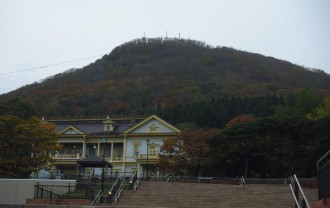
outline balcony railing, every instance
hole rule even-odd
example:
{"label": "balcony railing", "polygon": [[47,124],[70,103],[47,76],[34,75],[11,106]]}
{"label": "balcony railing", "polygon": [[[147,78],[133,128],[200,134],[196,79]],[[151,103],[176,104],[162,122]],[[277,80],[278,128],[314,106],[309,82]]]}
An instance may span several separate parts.
{"label": "balcony railing", "polygon": [[122,162],[123,161],[123,157],[109,157],[111,158],[107,158],[105,159],[109,162]]}
{"label": "balcony railing", "polygon": [[56,154],[52,157],[55,159],[82,159],[82,158],[79,153],[75,154]]}
{"label": "balcony railing", "polygon": [[[158,154],[148,154],[148,159],[159,159]],[[147,159],[147,154],[140,154],[139,157],[139,159]]]}
{"label": "balcony railing", "polygon": [[[56,154],[52,156],[54,158],[52,159],[59,160],[79,160],[85,158],[83,157],[78,153],[76,154]],[[119,156],[114,156],[112,157],[105,157],[106,161],[111,162],[123,162],[123,157]]]}

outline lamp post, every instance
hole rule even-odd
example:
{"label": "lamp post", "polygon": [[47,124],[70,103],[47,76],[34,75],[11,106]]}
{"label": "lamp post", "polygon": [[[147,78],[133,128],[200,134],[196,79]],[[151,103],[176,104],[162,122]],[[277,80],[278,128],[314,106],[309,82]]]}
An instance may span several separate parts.
{"label": "lamp post", "polygon": [[146,173],[146,180],[148,180],[148,158],[149,146],[150,140],[148,139],[146,140],[147,148],[147,160]]}
{"label": "lamp post", "polygon": [[139,168],[138,157],[139,153],[140,152],[136,151],[136,155],[137,167],[137,177],[139,174]]}
{"label": "lamp post", "polygon": [[102,169],[101,184],[101,190],[102,196],[100,200],[101,203],[103,203],[104,193],[104,186],[105,170],[105,160],[106,146],[107,138],[103,138],[103,156]]}

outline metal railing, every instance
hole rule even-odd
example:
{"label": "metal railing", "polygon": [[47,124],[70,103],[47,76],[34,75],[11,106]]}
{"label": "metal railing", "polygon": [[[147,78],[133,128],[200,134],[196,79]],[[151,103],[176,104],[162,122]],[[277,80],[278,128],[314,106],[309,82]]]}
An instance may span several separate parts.
{"label": "metal railing", "polygon": [[113,199],[112,203],[116,204],[118,201],[121,195],[124,188],[124,187],[126,180],[124,179],[121,183],[118,190],[117,191],[114,196]]}
{"label": "metal railing", "polygon": [[[296,176],[297,175],[293,175],[293,176],[289,178],[289,186],[291,191],[294,198],[295,204],[296,206],[294,207],[298,208],[302,207],[303,208],[310,208],[309,202],[308,201],[304,193]],[[302,202],[302,206],[300,206],[299,199],[299,190],[303,198],[301,202]]]}
{"label": "metal railing", "polygon": [[79,153],[75,154],[60,154],[58,153],[54,155],[53,158],[54,159],[75,159],[79,160],[77,159],[81,159],[84,157],[81,157]]}
{"label": "metal railing", "polygon": [[242,185],[249,184],[279,184],[283,185],[286,184],[285,181],[287,179],[283,178],[268,178],[264,179],[254,178],[246,178],[242,177],[241,179],[240,177],[240,182]]}
{"label": "metal railing", "polygon": [[139,158],[137,159],[148,159],[146,158],[151,159],[159,159],[159,155],[157,154],[139,154]]}
{"label": "metal railing", "polygon": [[217,177],[203,177],[185,176],[181,176],[173,174],[169,174],[165,176],[156,177],[154,180],[160,181],[175,182],[180,182],[199,183],[208,183],[221,184],[225,184],[240,185],[241,183],[241,182],[240,178],[235,178]]}
{"label": "metal railing", "polygon": [[95,187],[92,187],[90,184],[86,183],[77,183],[74,185],[69,184],[67,185],[40,185],[38,182],[35,186],[34,194],[34,198],[48,198],[51,200],[52,198],[63,199],[93,199],[94,197]]}
{"label": "metal railing", "polygon": [[139,177],[138,175],[136,182],[135,182],[133,187],[132,190],[136,191],[138,187],[142,177],[142,172]]}
{"label": "metal railing", "polygon": [[240,180],[240,182],[242,186],[246,184],[246,182],[243,176],[242,176]]}
{"label": "metal railing", "polygon": [[66,186],[62,186],[46,185],[41,185],[38,183],[33,187],[35,187],[34,192],[34,198],[52,198],[61,196],[68,195],[73,188],[74,190],[74,186],[71,186],[70,184]]}
{"label": "metal railing", "polygon": [[118,200],[121,194],[124,187],[126,181],[124,177],[118,177],[116,181],[115,181],[113,185],[110,189],[108,193],[108,199],[107,203],[117,203]]}
{"label": "metal railing", "polygon": [[[62,154],[58,153],[54,155],[53,154],[53,159],[58,160],[67,160],[71,159],[72,160],[79,160],[85,158],[81,156],[82,155],[78,153],[76,154]],[[106,157],[105,159],[109,162],[123,162],[123,156],[114,156],[110,157]]]}
{"label": "metal railing", "polygon": [[171,173],[166,176],[165,177],[167,182],[169,182],[173,180],[174,173]]}
{"label": "metal railing", "polygon": [[[76,180],[79,182],[95,180],[99,180],[100,181],[102,177],[101,172],[100,174],[86,173],[83,175],[75,175],[73,174],[63,175],[64,180],[65,179],[69,179]],[[105,171],[104,175],[105,179],[109,179],[116,178],[120,176],[128,178],[133,176],[134,172],[129,171],[127,172],[121,172]]]}
{"label": "metal railing", "polygon": [[60,195],[53,192],[53,190],[49,190],[48,187],[40,186],[39,183],[36,186],[35,184],[34,197],[35,198],[47,198],[49,199],[49,203],[52,204],[52,200],[56,200],[56,203],[59,204],[60,199],[61,201],[61,197]]}
{"label": "metal railing", "polygon": [[133,187],[137,180],[137,172],[135,172],[132,176],[129,181],[129,185],[130,183],[129,188],[131,190],[133,190]]}
{"label": "metal railing", "polygon": [[330,198],[330,148],[329,151],[317,161],[318,182],[319,187],[318,190],[318,196],[319,200],[323,199]]}
{"label": "metal railing", "polygon": [[96,207],[94,206],[98,205],[99,202],[102,196],[102,190],[100,190],[92,202],[90,206],[91,207]]}

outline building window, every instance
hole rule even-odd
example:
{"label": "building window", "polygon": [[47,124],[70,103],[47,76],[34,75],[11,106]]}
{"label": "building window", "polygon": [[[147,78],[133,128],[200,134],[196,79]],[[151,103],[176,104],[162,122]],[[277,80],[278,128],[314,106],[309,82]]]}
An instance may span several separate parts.
{"label": "building window", "polygon": [[131,144],[133,145],[133,150],[132,154],[133,158],[136,158],[137,157],[139,153],[139,149],[140,143],[139,141],[135,141]]}
{"label": "building window", "polygon": [[149,153],[148,151],[149,155],[157,155],[158,153],[158,145],[156,144],[150,144],[149,147]]}
{"label": "building window", "polygon": [[111,129],[110,125],[106,125],[106,131],[110,131]]}
{"label": "building window", "polygon": [[133,158],[135,155],[135,157],[139,154],[138,145],[134,145],[133,148]]}

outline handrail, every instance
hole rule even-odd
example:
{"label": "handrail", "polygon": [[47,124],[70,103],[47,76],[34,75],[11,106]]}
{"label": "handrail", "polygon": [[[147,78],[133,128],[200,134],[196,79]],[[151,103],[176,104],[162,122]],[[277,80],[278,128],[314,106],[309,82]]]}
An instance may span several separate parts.
{"label": "handrail", "polygon": [[289,184],[290,189],[294,198],[296,206],[298,207],[296,208],[300,208],[300,206],[297,198],[295,194],[293,189],[292,184]]}
{"label": "handrail", "polygon": [[294,173],[293,178],[291,175],[290,180],[291,183],[289,185],[289,186],[293,195],[295,202],[298,208],[300,208],[300,206],[298,200],[298,196],[296,196],[296,194],[292,187],[292,183],[293,184],[299,188],[299,192],[300,191],[303,198],[303,202],[305,202],[305,206],[306,204],[307,208],[311,208],[310,207],[309,203],[303,191],[297,178],[295,174]]}
{"label": "handrail", "polygon": [[242,176],[240,180],[240,182],[242,186],[246,184],[244,177]]}
{"label": "handrail", "polygon": [[129,187],[130,190],[132,190],[135,183],[136,183],[137,177],[137,172],[135,172],[132,176],[129,181],[130,186]]}
{"label": "handrail", "polygon": [[119,183],[121,177],[120,176],[118,177],[117,178],[110,189],[108,193],[112,193],[117,184],[118,183]]}
{"label": "handrail", "polygon": [[142,177],[142,173],[140,173],[140,175],[137,179],[133,186],[133,189],[131,190],[135,190],[133,191],[137,190],[138,187]]}
{"label": "handrail", "polygon": [[120,197],[124,187],[125,183],[126,180],[124,179],[120,185],[119,189],[118,189],[113,198],[114,205],[115,204],[118,202],[119,197]]}
{"label": "handrail", "polygon": [[329,177],[330,171],[330,148],[329,151],[320,158],[317,162],[317,166],[318,184],[318,198],[319,200],[330,197],[330,191],[328,187],[330,186],[330,181]]}
{"label": "handrail", "polygon": [[171,180],[169,179],[173,179],[174,173],[170,173],[168,176],[166,181],[169,182]]}
{"label": "handrail", "polygon": [[[108,193],[108,203],[115,202],[116,204],[117,198],[118,192],[119,192],[122,187],[121,187],[123,183],[126,181],[124,177],[118,177],[110,189]],[[123,179],[123,182],[121,183],[120,183],[122,179]]]}
{"label": "handrail", "polygon": [[324,155],[317,161],[317,169],[318,171],[320,167],[319,166],[320,162],[325,159],[329,154],[330,156],[330,148],[329,151]]}
{"label": "handrail", "polygon": [[100,190],[94,199],[90,206],[91,207],[95,207],[98,203],[103,194],[102,191],[103,190]]}

